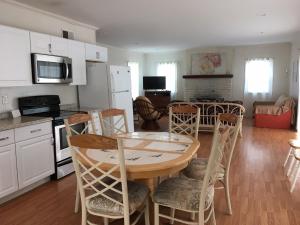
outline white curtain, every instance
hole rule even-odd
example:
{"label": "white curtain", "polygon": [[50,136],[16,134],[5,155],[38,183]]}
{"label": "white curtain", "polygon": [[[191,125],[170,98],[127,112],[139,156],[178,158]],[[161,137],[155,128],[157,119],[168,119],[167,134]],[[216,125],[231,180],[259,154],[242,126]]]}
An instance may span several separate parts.
{"label": "white curtain", "polygon": [[269,59],[263,58],[265,59],[254,59],[248,60],[246,61],[245,72],[245,94],[251,94],[272,95],[273,75],[273,59]]}
{"label": "white curtain", "polygon": [[263,101],[272,99],[273,76],[273,59],[269,58],[258,58],[256,59],[251,59],[246,61],[245,66],[245,75],[244,98],[244,104],[246,108],[246,115],[251,118],[252,112],[253,101]]}
{"label": "white curtain", "polygon": [[159,63],[157,67],[157,75],[160,76],[165,76],[166,78],[166,89],[171,91],[172,98],[173,97],[175,97],[177,92],[177,62],[161,62],[163,63]]}
{"label": "white curtain", "polygon": [[139,63],[137,62],[128,62],[128,66],[130,67],[131,75],[131,86],[132,98],[134,99],[139,96],[139,76],[140,78],[139,69]]}

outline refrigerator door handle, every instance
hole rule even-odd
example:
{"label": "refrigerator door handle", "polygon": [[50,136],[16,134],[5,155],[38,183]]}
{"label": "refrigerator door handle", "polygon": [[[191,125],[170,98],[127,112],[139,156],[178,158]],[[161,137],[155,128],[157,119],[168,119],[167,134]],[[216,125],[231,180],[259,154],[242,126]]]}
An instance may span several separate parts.
{"label": "refrigerator door handle", "polygon": [[121,91],[113,92],[114,93],[127,93],[131,91],[127,90],[123,90],[125,91]]}

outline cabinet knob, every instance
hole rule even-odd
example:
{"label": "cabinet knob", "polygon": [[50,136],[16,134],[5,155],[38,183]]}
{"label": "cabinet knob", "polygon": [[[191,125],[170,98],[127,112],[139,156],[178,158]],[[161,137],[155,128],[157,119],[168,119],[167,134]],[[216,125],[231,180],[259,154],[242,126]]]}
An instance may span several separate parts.
{"label": "cabinet knob", "polygon": [[0,138],[0,141],[8,140],[10,138],[8,137],[3,137],[5,138]]}
{"label": "cabinet knob", "polygon": [[52,53],[52,47],[50,42],[48,45],[49,53]]}

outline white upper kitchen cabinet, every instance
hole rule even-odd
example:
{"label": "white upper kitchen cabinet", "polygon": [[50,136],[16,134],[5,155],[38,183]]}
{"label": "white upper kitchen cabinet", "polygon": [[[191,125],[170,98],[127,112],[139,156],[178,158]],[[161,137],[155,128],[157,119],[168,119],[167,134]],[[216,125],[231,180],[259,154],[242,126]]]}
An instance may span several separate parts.
{"label": "white upper kitchen cabinet", "polygon": [[91,44],[85,44],[86,52],[86,60],[88,61],[103,62],[107,62],[108,58],[108,55],[107,48]]}
{"label": "white upper kitchen cabinet", "polygon": [[64,56],[68,56],[68,41],[69,40],[58,37],[52,36],[47,34],[43,34],[34,32],[30,32],[31,52],[34,53],[46,54],[51,55]]}
{"label": "white upper kitchen cabinet", "polygon": [[68,45],[69,40],[67,39],[62,38],[53,36],[51,36],[51,54],[59,56],[63,56],[68,57]]}
{"label": "white upper kitchen cabinet", "polygon": [[50,35],[33,32],[30,32],[31,51],[33,53],[47,54],[51,54],[51,39]]}
{"label": "white upper kitchen cabinet", "polygon": [[0,87],[13,86],[21,86],[32,85],[31,67],[30,54],[30,40],[29,31],[18,29],[0,25],[0,60],[1,64],[0,69]]}
{"label": "white upper kitchen cabinet", "polygon": [[68,57],[72,59],[72,67],[73,83],[72,81],[71,85],[86,85],[87,82],[86,77],[86,67],[85,48],[85,44],[81,42],[77,41],[69,40],[69,53]]}

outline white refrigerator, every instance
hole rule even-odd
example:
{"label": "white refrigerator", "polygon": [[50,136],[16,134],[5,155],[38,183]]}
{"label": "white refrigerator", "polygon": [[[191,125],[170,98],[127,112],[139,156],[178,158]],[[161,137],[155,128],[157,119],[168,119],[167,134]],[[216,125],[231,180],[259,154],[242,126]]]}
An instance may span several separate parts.
{"label": "white refrigerator", "polygon": [[129,133],[134,131],[133,110],[131,90],[131,79],[130,68],[126,66],[108,66],[103,63],[93,63],[87,62],[87,85],[78,87],[78,90],[80,107],[84,107],[100,109],[117,108],[125,110],[128,122]]}

